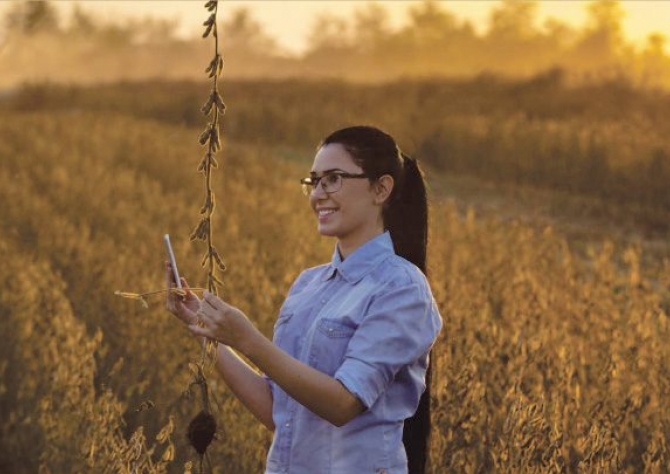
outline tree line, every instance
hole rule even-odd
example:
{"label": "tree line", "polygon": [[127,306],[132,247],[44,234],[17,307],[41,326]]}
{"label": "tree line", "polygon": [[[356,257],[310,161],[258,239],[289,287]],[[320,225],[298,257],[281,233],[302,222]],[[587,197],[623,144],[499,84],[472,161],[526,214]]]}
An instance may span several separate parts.
{"label": "tree line", "polygon": [[[550,69],[559,68],[567,72],[572,81],[581,83],[624,78],[639,86],[658,87],[670,85],[670,57],[665,50],[667,38],[660,33],[649,34],[644,46],[635,46],[627,40],[622,27],[625,13],[619,0],[595,0],[585,3],[587,22],[579,28],[553,18],[539,22],[539,0],[501,0],[491,8],[487,30],[480,34],[469,21],[459,19],[443,1],[425,0],[408,7],[406,23],[397,29],[391,26],[388,12],[380,3],[362,3],[350,19],[327,13],[316,19],[307,39],[307,47],[302,54],[286,54],[247,8],[235,8],[230,17],[220,25],[225,55],[228,63],[226,74],[239,77],[333,77],[357,81],[379,81],[418,77],[468,77],[481,74],[492,74],[514,77],[529,77]],[[113,55],[127,57],[143,63],[158,54],[163,65],[178,69],[166,73],[178,77],[195,77],[199,70],[177,64],[198,58],[197,50],[202,49],[199,39],[184,40],[177,37],[178,21],[147,18],[117,23],[105,22],[77,5],[66,23],[52,1],[34,0],[17,4],[10,8],[3,19],[8,43],[21,39],[19,50],[30,51],[31,39],[49,37],[49,41],[72,42],[79,41],[96,47],[95,55]],[[76,70],[75,62],[90,59],[77,48],[70,48],[68,64]],[[19,54],[4,54],[4,61],[21,62]],[[151,75],[149,67],[141,76]]]}

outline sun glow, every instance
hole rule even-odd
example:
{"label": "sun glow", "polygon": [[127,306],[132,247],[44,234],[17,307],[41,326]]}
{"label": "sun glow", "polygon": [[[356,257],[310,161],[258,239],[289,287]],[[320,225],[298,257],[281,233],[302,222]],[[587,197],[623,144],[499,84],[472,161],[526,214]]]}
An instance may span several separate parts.
{"label": "sun glow", "polygon": [[[220,22],[229,19],[234,11],[243,8],[249,10],[254,18],[259,21],[269,36],[275,39],[287,52],[298,53],[304,51],[309,33],[318,17],[325,14],[348,18],[367,3],[374,3],[383,7],[387,12],[390,27],[397,28],[404,24],[409,10],[421,4],[419,0],[402,0],[369,2],[359,1],[281,1],[263,0],[257,1],[235,0],[226,3],[220,13]],[[123,21],[130,18],[156,17],[175,21],[178,25],[177,30],[179,35],[185,37],[197,35],[201,28],[202,18],[202,2],[181,0],[177,1],[65,1],[54,2],[64,17],[68,17],[72,9],[76,6],[105,20]],[[643,44],[651,33],[659,33],[668,39],[670,32],[670,2],[640,0],[619,2],[624,13],[623,30],[628,40],[638,44]],[[436,2],[444,9],[454,14],[460,22],[468,21],[476,31],[482,33],[487,30],[492,10],[501,5],[500,1],[462,0],[444,0]],[[541,26],[550,17],[576,27],[582,27],[586,20],[588,7],[593,1],[542,0],[537,2],[538,22]],[[3,2],[0,6],[0,15],[11,6],[15,2]]]}

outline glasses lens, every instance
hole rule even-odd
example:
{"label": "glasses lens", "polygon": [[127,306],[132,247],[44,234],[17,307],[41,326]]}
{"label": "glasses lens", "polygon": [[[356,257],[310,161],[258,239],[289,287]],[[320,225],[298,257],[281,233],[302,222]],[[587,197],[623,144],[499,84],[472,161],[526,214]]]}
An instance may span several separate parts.
{"label": "glasses lens", "polygon": [[321,180],[322,185],[324,192],[328,193],[332,193],[338,191],[341,187],[342,181],[342,177],[338,174],[334,173],[332,174],[328,174],[323,176]]}

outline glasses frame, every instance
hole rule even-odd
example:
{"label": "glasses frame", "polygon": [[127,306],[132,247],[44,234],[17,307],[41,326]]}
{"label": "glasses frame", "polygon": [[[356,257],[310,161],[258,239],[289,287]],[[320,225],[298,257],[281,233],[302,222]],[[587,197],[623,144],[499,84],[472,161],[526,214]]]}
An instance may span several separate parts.
{"label": "glasses frame", "polygon": [[[303,193],[308,196],[315,191],[322,179],[329,176],[336,175],[343,179],[354,179],[369,178],[367,174],[363,173],[355,174],[342,171],[332,171],[325,173],[321,176],[312,176],[300,179],[300,182],[302,186]],[[329,195],[339,191],[342,186],[342,180],[338,189],[329,191],[324,188],[323,184],[321,185],[323,192]]]}

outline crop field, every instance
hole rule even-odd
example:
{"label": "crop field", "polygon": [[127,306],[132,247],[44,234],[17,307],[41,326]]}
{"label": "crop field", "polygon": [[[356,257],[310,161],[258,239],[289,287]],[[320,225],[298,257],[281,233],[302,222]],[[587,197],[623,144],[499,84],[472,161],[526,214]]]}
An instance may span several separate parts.
{"label": "crop field", "polygon": [[[432,186],[428,275],[445,324],[433,353],[433,429],[430,454],[431,473],[532,472],[663,473],[670,464],[670,219],[670,141],[667,94],[630,90],[616,83],[572,91],[551,80],[510,83],[481,78],[466,83],[402,82],[376,86],[290,81],[232,83],[222,91],[229,109],[223,121],[223,149],[213,178],[217,200],[213,230],[215,242],[225,261],[223,296],[246,312],[268,337],[285,294],[300,270],[330,260],[335,241],[321,237],[297,180],[307,173],[319,138],[338,126],[356,122],[374,123],[389,130],[409,152],[423,161]],[[205,286],[200,245],[188,241],[203,199],[202,176],[195,172],[203,151],[197,141],[204,121],[198,110],[207,89],[200,83],[142,83],[83,88],[32,85],[0,101],[0,395],[0,472],[171,472],[199,472],[198,456],[186,439],[186,426],[199,410],[197,387],[189,387],[192,365],[201,351],[178,320],[166,312],[161,295],[147,297],[148,307],[116,295],[115,291],[148,292],[163,288],[163,233],[170,232],[183,275],[195,286]],[[471,181],[533,190],[547,199],[570,194],[574,208],[606,210],[616,221],[575,241],[560,223],[480,210],[450,184]],[[218,430],[203,467],[207,473],[261,473],[271,436],[235,399],[211,370],[208,376]],[[612,229],[624,221],[635,228],[637,238],[623,238]],[[629,113],[620,115],[622,101]]]}

